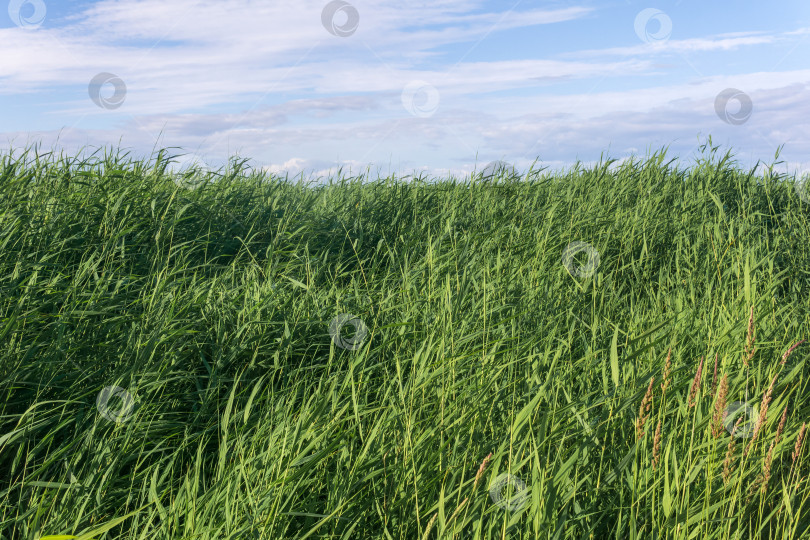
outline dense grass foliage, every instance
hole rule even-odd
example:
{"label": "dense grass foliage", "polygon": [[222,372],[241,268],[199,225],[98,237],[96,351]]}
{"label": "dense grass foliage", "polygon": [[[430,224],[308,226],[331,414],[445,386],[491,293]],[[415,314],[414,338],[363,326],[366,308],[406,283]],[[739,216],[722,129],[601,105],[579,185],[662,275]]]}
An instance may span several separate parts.
{"label": "dense grass foliage", "polygon": [[[268,177],[235,160],[219,171],[170,172],[166,153],[139,162],[120,152],[76,158],[27,151],[2,157],[0,171],[0,538],[25,540],[58,535],[114,539],[439,538],[806,538],[810,536],[810,451],[797,441],[810,414],[808,346],[802,343],[782,362],[790,346],[810,335],[810,207],[796,194],[794,177],[741,170],[732,157],[707,144],[697,159],[683,166],[660,151],[646,158],[487,181],[339,178],[317,185]],[[568,270],[587,268],[589,253],[579,252],[566,267],[562,255],[572,242],[587,242],[599,256],[593,272]],[[350,314],[360,322],[329,332],[342,314]],[[735,424],[734,401],[750,406]]]}

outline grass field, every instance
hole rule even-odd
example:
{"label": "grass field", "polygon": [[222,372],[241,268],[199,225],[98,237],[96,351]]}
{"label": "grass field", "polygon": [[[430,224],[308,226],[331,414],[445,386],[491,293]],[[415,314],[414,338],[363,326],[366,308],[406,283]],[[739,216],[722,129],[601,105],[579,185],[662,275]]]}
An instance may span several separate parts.
{"label": "grass field", "polygon": [[3,155],[0,169],[0,538],[10,539],[69,538],[127,539],[430,538],[688,539],[810,538],[810,458],[804,430],[810,415],[810,347],[801,341],[810,335],[810,210],[793,176],[743,170],[730,155],[706,143],[697,158],[685,164],[660,151],[641,159],[486,181],[343,178],[312,186],[258,174],[237,158],[220,171],[170,174],[165,151],[144,161],[113,150],[79,158],[26,151]]}

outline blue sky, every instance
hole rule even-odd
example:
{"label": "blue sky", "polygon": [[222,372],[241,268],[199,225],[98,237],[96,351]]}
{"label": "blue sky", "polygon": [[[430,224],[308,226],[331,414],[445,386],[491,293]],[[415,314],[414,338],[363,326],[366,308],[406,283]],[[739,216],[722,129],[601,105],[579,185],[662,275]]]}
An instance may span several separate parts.
{"label": "blue sky", "polygon": [[780,2],[612,1],[545,1],[483,2],[463,0],[420,2],[347,1],[51,0],[12,0],[0,14],[0,129],[6,149],[34,142],[73,153],[81,148],[115,144],[147,157],[155,147],[181,147],[189,159],[217,166],[236,153],[268,171],[324,175],[338,167],[357,172],[463,176],[493,160],[504,160],[524,171],[533,163],[553,169],[597,161],[603,153],[620,160],[668,145],[670,154],[688,163],[706,137],[733,149],[743,167],[773,160],[777,146],[784,145],[781,168],[802,173],[810,169],[810,1],[794,0]]}

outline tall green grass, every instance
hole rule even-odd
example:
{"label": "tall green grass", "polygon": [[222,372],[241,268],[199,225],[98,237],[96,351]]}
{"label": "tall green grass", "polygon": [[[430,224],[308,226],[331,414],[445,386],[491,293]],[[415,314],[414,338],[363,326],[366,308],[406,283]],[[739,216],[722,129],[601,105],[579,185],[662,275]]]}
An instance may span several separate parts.
{"label": "tall green grass", "polygon": [[[77,157],[27,150],[2,156],[0,171],[0,538],[35,539],[56,535],[113,539],[438,538],[804,538],[810,536],[810,450],[792,459],[798,433],[810,416],[807,349],[803,343],[781,364],[788,347],[810,335],[810,207],[797,196],[794,179],[771,167],[761,174],[743,169],[709,142],[695,161],[684,166],[661,151],[643,158],[482,182],[337,176],[318,186],[271,177],[236,159],[217,171],[171,172],[167,151],[145,161],[111,149]],[[755,440],[711,430],[723,374],[729,383],[725,403],[746,402],[755,421],[772,380],[771,400]],[[587,242],[599,255],[595,272],[570,273],[562,255],[573,242]],[[330,323],[343,314],[359,319],[368,331],[354,348],[350,324],[330,336]],[[570,264],[582,268],[588,254],[578,253]],[[665,378],[665,358],[671,349],[671,369]],[[747,337],[752,306],[754,334]]]}

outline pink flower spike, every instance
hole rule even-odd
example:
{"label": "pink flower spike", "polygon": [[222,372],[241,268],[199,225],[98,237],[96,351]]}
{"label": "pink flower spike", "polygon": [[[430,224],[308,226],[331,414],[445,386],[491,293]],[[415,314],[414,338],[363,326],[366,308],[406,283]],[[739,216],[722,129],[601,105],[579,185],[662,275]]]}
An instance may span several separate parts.
{"label": "pink flower spike", "polygon": [[784,353],[782,358],[781,365],[785,364],[787,359],[794,349],[798,347],[798,346],[806,341],[806,339],[804,339],[792,345],[785,353]]}

